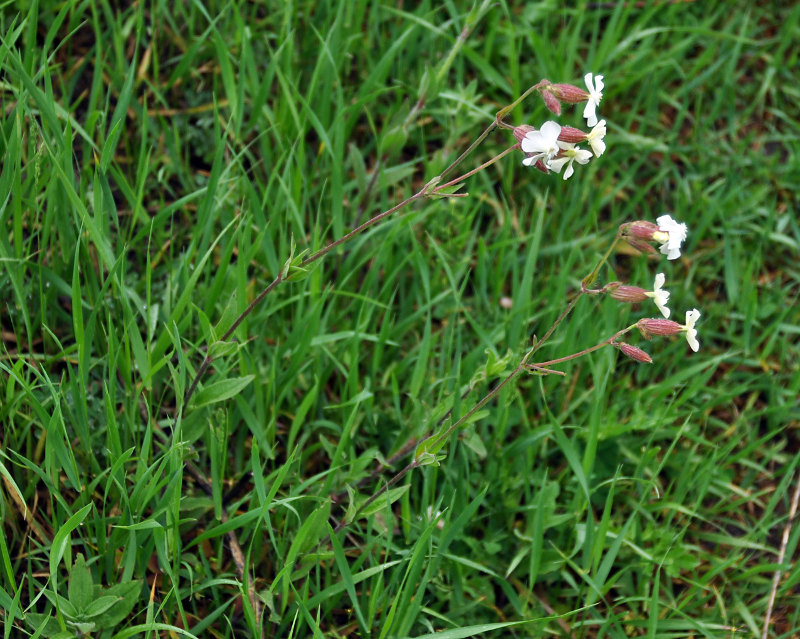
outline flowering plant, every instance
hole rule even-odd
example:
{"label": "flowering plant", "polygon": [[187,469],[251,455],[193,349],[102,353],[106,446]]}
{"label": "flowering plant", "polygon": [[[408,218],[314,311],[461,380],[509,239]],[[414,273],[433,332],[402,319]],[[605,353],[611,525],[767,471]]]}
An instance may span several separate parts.
{"label": "flowering plant", "polygon": [[[466,427],[480,409],[523,372],[541,375],[564,375],[555,366],[608,346],[615,348],[627,357],[641,363],[652,363],[652,356],[639,347],[622,341],[624,336],[636,329],[647,339],[684,333],[692,351],[699,350],[696,325],[701,313],[696,309],[687,312],[685,325],[669,320],[670,293],[664,289],[665,274],[657,273],[651,290],[619,282],[612,282],[598,289],[591,288],[618,242],[625,241],[644,253],[659,254],[651,243],[659,244],[659,252],[669,260],[677,260],[688,234],[688,227],[664,213],[654,221],[640,220],[621,224],[613,241],[597,265],[582,281],[580,289],[573,295],[560,315],[540,339],[534,338],[533,343],[510,372],[463,415],[453,421],[447,413],[436,430],[420,441],[411,441],[389,460],[390,464],[416,449],[410,463],[340,521],[337,530],[355,520],[376,499],[414,468],[437,463],[442,458],[440,452],[453,433]],[[516,151],[523,152],[522,164],[546,172],[560,173],[565,181],[575,173],[575,164],[584,165],[606,153],[607,121],[597,119],[597,110],[603,97],[604,76],[587,73],[584,78],[586,90],[567,84],[554,84],[545,79],[533,86],[514,102],[500,111],[484,133],[441,174],[428,181],[418,192],[356,227],[339,239],[310,254],[306,251],[295,256],[294,247],[277,276],[250,304],[221,338],[221,342],[228,340],[242,321],[263,298],[283,282],[303,277],[311,264],[370,227],[420,199],[461,198],[470,195],[460,191],[466,179]],[[590,347],[568,355],[544,361],[534,361],[536,355],[583,296],[603,294],[623,303],[636,303],[652,300],[664,318],[644,318]],[[591,130],[586,131],[549,120],[538,128],[525,124],[514,126],[505,122],[505,116],[534,90],[539,92],[547,108],[556,115],[561,115],[561,104],[584,103],[583,116]],[[484,163],[456,178],[445,181],[445,176],[464,160],[495,128],[511,130],[515,143]],[[507,370],[510,360],[495,361],[491,359],[467,391],[472,390],[480,380],[498,376]],[[185,396],[184,405],[189,405],[189,401],[214,357],[210,348]],[[580,148],[585,142],[591,150]]]}

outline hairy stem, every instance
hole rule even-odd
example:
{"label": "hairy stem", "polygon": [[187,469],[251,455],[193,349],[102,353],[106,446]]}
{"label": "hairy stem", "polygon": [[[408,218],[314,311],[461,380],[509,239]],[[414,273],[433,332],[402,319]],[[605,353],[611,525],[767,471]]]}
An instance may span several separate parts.
{"label": "hairy stem", "polygon": [[614,343],[616,339],[629,331],[637,325],[635,324],[617,332],[609,338],[593,346],[570,355],[543,362],[527,365],[531,368],[538,370],[547,370],[546,367],[559,363],[575,359]]}
{"label": "hairy stem", "polygon": [[[318,260],[335,248],[416,200],[426,196],[426,190],[424,188],[413,195],[387,210],[371,218],[342,237],[332,242],[303,260],[299,265],[300,269]],[[280,272],[250,303],[221,337],[219,341],[227,341],[246,318],[264,298],[282,282],[289,279]],[[213,361],[213,357],[207,353],[196,373],[184,397],[184,406],[187,406],[201,379]]]}
{"label": "hairy stem", "polygon": [[[613,343],[619,337],[634,328],[635,324],[622,330],[600,343],[577,353],[556,359],[529,365],[528,361],[552,335],[556,329],[573,309],[582,295],[593,293],[588,288],[596,279],[602,267],[608,260],[621,236],[621,231],[618,231],[605,253],[591,272],[582,281],[581,289],[576,292],[562,311],[540,340],[536,340],[532,347],[524,354],[516,368],[495,386],[466,413],[455,422],[441,435],[441,439],[447,439],[473,415],[495,397],[523,371],[528,370],[546,373],[556,373],[545,368],[550,365],[575,359]],[[354,521],[359,513],[409,472],[420,465],[416,458],[369,497],[356,512],[351,521],[343,520],[336,527],[337,532]],[[415,448],[413,440],[404,445],[399,453],[390,458],[394,461],[403,457]],[[432,433],[415,442],[417,450],[423,442],[439,435]],[[434,189],[444,188],[471,175],[466,175]],[[501,155],[516,147],[512,147]]]}
{"label": "hairy stem", "polygon": [[343,519],[339,523],[334,530],[334,534],[357,519],[359,514],[362,512],[380,496],[385,491],[387,491],[414,468],[418,465],[417,460],[415,459],[389,480],[385,486],[381,490],[377,491],[366,500],[356,511],[350,521]]}
{"label": "hairy stem", "polygon": [[438,185],[433,189],[434,194],[438,191],[461,182],[471,176],[493,164],[505,156],[518,148],[519,144],[515,144],[508,148],[496,156],[472,170],[444,184]]}

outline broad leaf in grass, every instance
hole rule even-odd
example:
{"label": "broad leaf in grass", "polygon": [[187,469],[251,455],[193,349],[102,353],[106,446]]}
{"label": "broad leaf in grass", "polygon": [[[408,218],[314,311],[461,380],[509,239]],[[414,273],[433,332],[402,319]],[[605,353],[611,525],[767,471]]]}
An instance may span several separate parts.
{"label": "broad leaf in grass", "polygon": [[236,395],[252,382],[254,375],[249,375],[241,377],[227,379],[212,383],[202,388],[196,395],[193,403],[194,407],[198,407],[226,400]]}
{"label": "broad leaf in grass", "polygon": [[366,518],[382,510],[396,501],[411,488],[411,484],[406,485],[391,489],[386,493],[383,494],[374,501],[361,512],[359,514],[359,518]]}
{"label": "broad leaf in grass", "polygon": [[64,616],[70,619],[78,618],[78,611],[70,601],[64,597],[45,589],[44,594],[46,597],[53,605],[57,607]]}
{"label": "broad leaf in grass", "polygon": [[70,621],[66,621],[66,625],[70,628],[73,628],[76,632],[78,637],[79,636],[85,635],[95,630],[96,626],[95,622],[83,621],[74,622]]}
{"label": "broad leaf in grass", "polygon": [[141,580],[135,580],[114,585],[104,590],[104,595],[116,597],[117,602],[107,610],[92,620],[100,627],[106,628],[115,626],[128,617],[139,600],[142,586]]}
{"label": "broad leaf in grass", "polygon": [[34,613],[25,614],[25,620],[33,630],[40,632],[40,636],[47,637],[54,637],[61,633],[61,628],[56,618],[49,615]]}
{"label": "broad leaf in grass", "polygon": [[74,607],[78,614],[86,610],[93,600],[93,581],[91,572],[86,564],[82,554],[78,554],[69,574],[68,587],[68,598],[70,602]]}
{"label": "broad leaf in grass", "polygon": [[121,597],[106,595],[98,598],[91,602],[84,612],[83,616],[88,619],[101,615],[117,604],[122,602]]}

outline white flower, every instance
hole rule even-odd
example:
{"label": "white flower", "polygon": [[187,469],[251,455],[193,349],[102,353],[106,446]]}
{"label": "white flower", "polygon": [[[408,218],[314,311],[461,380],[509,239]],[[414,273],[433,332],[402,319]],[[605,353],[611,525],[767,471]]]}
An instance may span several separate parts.
{"label": "white flower", "polygon": [[687,236],[688,230],[686,224],[677,222],[669,215],[662,215],[656,219],[659,229],[652,235],[656,241],[663,242],[660,247],[661,253],[667,256],[667,260],[674,260],[680,256],[680,248]]}
{"label": "white flower", "polygon": [[686,334],[687,341],[691,349],[696,353],[699,349],[700,345],[697,339],[697,331],[695,328],[695,324],[701,315],[700,310],[695,309],[686,312],[686,324],[682,327]]}
{"label": "white flower", "polygon": [[594,76],[594,80],[591,72],[585,75],[584,80],[590,95],[586,105],[584,109],[583,116],[587,121],[587,125],[591,127],[595,126],[598,121],[596,115],[596,109],[599,105],[602,98],[602,91],[604,87],[603,75]]}
{"label": "white flower", "polygon": [[587,140],[593,151],[595,156],[598,157],[603,154],[606,148],[606,144],[603,140],[606,134],[606,120],[600,120],[592,129],[590,133],[587,136]]}
{"label": "white flower", "polygon": [[561,126],[554,121],[548,121],[541,126],[540,130],[534,131],[529,131],[521,141],[520,145],[523,151],[532,155],[523,159],[524,166],[531,166],[535,164],[541,159],[545,164],[558,153],[559,149],[557,141],[559,135],[561,131]]}
{"label": "white flower", "polygon": [[665,277],[663,273],[659,273],[655,276],[654,289],[652,292],[645,292],[646,296],[652,298],[659,309],[665,318],[669,318],[670,314],[670,309],[666,306],[670,296],[670,293],[662,288],[665,282]]}
{"label": "white flower", "polygon": [[573,143],[557,142],[563,151],[563,156],[550,160],[547,164],[547,168],[559,173],[566,163],[567,167],[562,178],[566,181],[574,172],[573,162],[576,161],[580,164],[587,164],[592,157],[592,153],[575,146]]}

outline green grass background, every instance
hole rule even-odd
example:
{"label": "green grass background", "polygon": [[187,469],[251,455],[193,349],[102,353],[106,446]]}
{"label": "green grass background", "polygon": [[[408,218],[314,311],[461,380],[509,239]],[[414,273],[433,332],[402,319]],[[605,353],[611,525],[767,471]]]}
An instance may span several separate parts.
{"label": "green grass background", "polygon": [[[43,1],[0,8],[1,169],[0,174],[0,446],[3,534],[0,538],[0,605],[5,639],[35,633],[22,615],[53,610],[45,592],[65,594],[69,565],[83,553],[97,584],[141,580],[141,598],[125,622],[91,636],[444,637],[760,637],[773,573],[782,568],[769,637],[796,637],[800,570],[794,562],[800,526],[791,528],[786,559],[779,567],[777,554],[798,472],[798,343],[800,143],[799,6],[786,2],[487,2],[271,1],[102,3]],[[683,339],[636,340],[655,360],[643,366],[608,348],[562,366],[566,377],[522,377],[447,446],[441,466],[417,469],[373,513],[326,540],[329,528],[392,475],[390,470],[363,484],[376,465],[433,428],[446,410],[465,413],[499,378],[480,381],[464,400],[458,397],[491,355],[518,361],[534,334],[543,334],[605,250],[620,223],[671,213],[691,229],[683,257],[673,263],[617,251],[599,277],[648,287],[657,271],[665,272],[675,319],[697,306],[701,351],[692,355]],[[319,248],[416,191],[459,155],[503,107],[542,78],[581,85],[585,71],[606,74],[600,114],[608,120],[608,151],[566,181],[525,168],[514,154],[467,181],[468,198],[416,204],[326,256],[303,280],[282,284],[236,329],[234,347],[213,346],[218,357],[188,407],[182,398],[207,350],[296,250]],[[539,354],[558,358],[594,344],[656,309],[586,297]],[[471,169],[514,142],[508,132],[495,131],[461,167]],[[551,116],[533,95],[511,113],[510,123],[538,125]],[[565,107],[560,123],[582,126],[581,107]],[[242,546],[245,579],[235,566],[230,531]],[[248,592],[252,584],[264,618],[257,622]],[[187,463],[210,481],[207,493]]]}

